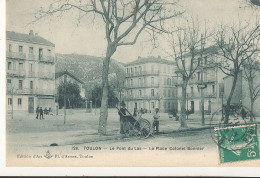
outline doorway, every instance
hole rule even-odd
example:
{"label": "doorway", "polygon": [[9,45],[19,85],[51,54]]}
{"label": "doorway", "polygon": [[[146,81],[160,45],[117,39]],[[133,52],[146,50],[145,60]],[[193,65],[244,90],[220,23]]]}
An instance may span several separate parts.
{"label": "doorway", "polygon": [[191,112],[193,115],[194,111],[194,101],[191,101]]}
{"label": "doorway", "polygon": [[28,100],[28,112],[30,113],[34,113],[34,97],[29,97]]}

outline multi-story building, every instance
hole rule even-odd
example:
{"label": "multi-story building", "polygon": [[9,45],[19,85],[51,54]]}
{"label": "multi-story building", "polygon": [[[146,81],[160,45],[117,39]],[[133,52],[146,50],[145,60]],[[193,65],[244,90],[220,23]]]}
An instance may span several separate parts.
{"label": "multi-story building", "polygon": [[[231,105],[232,104],[236,105],[242,103],[243,106],[247,107],[248,110],[251,110],[251,106],[250,91],[248,80],[243,69],[241,71],[238,76],[237,82],[235,88],[231,101]],[[256,116],[260,116],[260,87],[259,89],[260,82],[260,71],[254,71],[256,72],[252,75],[253,77],[253,86],[251,86],[251,90],[254,94],[255,99],[253,107],[253,114]],[[231,76],[226,76],[224,79],[224,97],[226,101],[230,93],[233,81],[233,77]],[[258,64],[260,68],[260,63],[256,63],[257,66]]]}
{"label": "multi-story building", "polygon": [[85,99],[85,95],[84,82],[79,79],[74,75],[66,70],[64,71],[63,71],[55,73],[55,80],[56,92],[57,94],[57,90],[60,84],[64,82],[66,80],[63,78],[67,77],[66,81],[69,82],[74,83],[78,85],[80,90],[80,96],[84,99]]}
{"label": "multi-story building", "polygon": [[[200,115],[201,110],[201,106],[202,96],[204,99],[204,108],[205,114],[210,114],[219,109],[221,109],[221,105],[223,92],[223,82],[224,74],[216,65],[217,56],[213,54],[217,47],[212,46],[207,48],[205,57],[202,59],[197,58],[200,62],[200,68],[199,66],[188,83],[187,90],[186,98],[187,97],[186,105],[186,109],[191,113],[199,113]],[[182,93],[182,80],[181,76],[177,71],[178,81],[178,86],[179,112],[180,110],[180,105]],[[201,85],[205,86],[207,88],[201,89]]]}
{"label": "multi-story building", "polygon": [[17,111],[26,111],[30,113],[34,112],[37,106],[45,108],[45,107],[54,109],[54,103],[55,81],[54,75],[55,71],[55,45],[49,41],[41,37],[36,33],[34,34],[32,29],[29,34],[25,34],[7,31],[6,36],[6,47],[7,51],[6,56],[6,60],[7,68],[6,66],[7,90],[7,109]]}
{"label": "multi-story building", "polygon": [[152,111],[156,108],[159,108],[161,112],[170,112],[178,109],[177,102],[177,89],[175,83],[176,78],[175,69],[175,63],[164,59],[152,57],[143,58],[139,57],[138,59],[125,65],[126,74],[125,87],[124,100],[129,110],[133,111],[134,108],[147,110],[148,112]]}
{"label": "multi-story building", "polygon": [[[202,96],[204,99],[204,108],[205,114],[210,114],[216,111],[221,108],[222,97],[223,93],[223,79],[224,75],[222,71],[217,67],[213,64],[210,63],[213,61],[207,62],[207,58],[205,58],[204,61],[204,65],[198,68],[188,83],[186,96],[187,98],[187,109],[191,114],[194,113],[200,113],[201,111],[201,106]],[[181,95],[182,97],[181,90],[182,92],[181,87],[182,81],[181,77],[178,77],[178,90],[179,104],[181,101]],[[200,85],[205,86],[205,88],[201,89]],[[179,105],[179,111],[180,109],[180,103]],[[203,94],[200,93],[203,92]]]}

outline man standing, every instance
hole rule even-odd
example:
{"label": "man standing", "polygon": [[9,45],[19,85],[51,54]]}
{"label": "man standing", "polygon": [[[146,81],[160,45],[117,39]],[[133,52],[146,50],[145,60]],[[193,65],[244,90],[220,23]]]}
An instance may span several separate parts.
{"label": "man standing", "polygon": [[153,125],[153,130],[156,131],[157,135],[159,132],[159,119],[160,117],[159,112],[159,108],[156,108],[155,113],[154,117],[153,115],[154,120]]}
{"label": "man standing", "polygon": [[126,117],[125,119],[126,115],[126,108],[125,107],[126,105],[123,101],[121,104],[121,107],[118,113],[120,117],[120,134],[124,134],[124,127],[123,129],[125,121]]}
{"label": "man standing", "polygon": [[39,105],[36,109],[36,119],[38,119],[39,113]]}
{"label": "man standing", "polygon": [[43,110],[41,106],[39,111],[40,115],[40,120],[43,119],[44,119],[43,116]]}

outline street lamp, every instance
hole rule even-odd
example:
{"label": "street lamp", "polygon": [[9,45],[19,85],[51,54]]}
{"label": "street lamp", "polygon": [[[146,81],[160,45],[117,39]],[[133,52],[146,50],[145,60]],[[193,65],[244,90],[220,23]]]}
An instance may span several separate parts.
{"label": "street lamp", "polygon": [[[197,84],[197,86],[200,90],[201,94],[201,113],[202,117],[201,119],[201,123],[204,127],[205,123],[204,110],[204,96],[203,89],[207,88],[207,86],[204,82],[203,84],[203,79],[201,79],[201,82]],[[201,76],[203,77],[202,73]]]}
{"label": "street lamp", "polygon": [[186,116],[188,121],[188,114],[189,116],[188,107],[188,93],[186,93]]}
{"label": "street lamp", "polygon": [[65,73],[64,78],[64,124],[66,124],[66,88],[67,80],[67,76]]}
{"label": "street lamp", "polygon": [[223,107],[223,103],[224,91],[221,91],[220,96],[221,94],[222,104],[222,108],[221,106],[222,110],[221,108],[222,114],[222,118],[221,118],[222,120],[224,116]]}

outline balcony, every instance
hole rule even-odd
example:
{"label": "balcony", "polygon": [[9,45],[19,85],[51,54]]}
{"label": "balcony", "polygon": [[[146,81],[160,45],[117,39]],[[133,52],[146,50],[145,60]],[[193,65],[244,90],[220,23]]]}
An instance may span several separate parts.
{"label": "balcony", "polygon": [[25,70],[7,70],[7,75],[11,77],[25,77],[26,73]]}
{"label": "balcony", "polygon": [[54,89],[38,89],[37,92],[38,95],[54,95],[55,91]]}
{"label": "balcony", "polygon": [[25,53],[15,52],[7,52],[6,54],[7,58],[13,59],[17,59],[24,60],[26,59],[26,54]]}
{"label": "balcony", "polygon": [[54,79],[54,74],[52,73],[43,72],[39,72],[38,75],[39,78],[42,79],[52,79],[50,80]]}
{"label": "balcony", "polygon": [[154,75],[159,75],[160,71],[159,73],[159,70],[155,70],[157,71],[142,71],[131,73],[126,73],[126,77],[134,77],[139,76]]}
{"label": "balcony", "polygon": [[159,97],[149,95],[145,95],[137,96],[129,95],[125,97],[125,100],[157,100],[158,98]]}
{"label": "balcony", "polygon": [[35,77],[35,72],[31,71],[28,72],[28,77]]}
{"label": "balcony", "polygon": [[42,95],[54,95],[55,90],[53,89],[32,89],[28,88],[18,89],[13,89],[13,91],[11,87],[7,87],[7,94],[25,94],[29,95],[27,94]]}
{"label": "balcony", "polygon": [[46,56],[42,55],[44,56],[39,56],[39,62],[52,63],[54,63],[54,57],[52,56]]}
{"label": "balcony", "polygon": [[37,60],[36,59],[36,56],[33,54],[29,54],[28,56],[28,60],[33,61]]}
{"label": "balcony", "polygon": [[19,89],[15,89],[17,88],[12,89],[11,87],[7,87],[7,94],[36,94],[36,90],[27,88]]}
{"label": "balcony", "polygon": [[204,82],[207,83],[213,83],[217,81],[218,80],[214,77],[208,77],[204,79]]}
{"label": "balcony", "polygon": [[130,88],[128,89],[135,88],[158,88],[159,86],[159,84],[148,84],[142,83],[144,84],[134,85],[125,85],[125,88]]}

